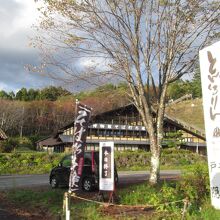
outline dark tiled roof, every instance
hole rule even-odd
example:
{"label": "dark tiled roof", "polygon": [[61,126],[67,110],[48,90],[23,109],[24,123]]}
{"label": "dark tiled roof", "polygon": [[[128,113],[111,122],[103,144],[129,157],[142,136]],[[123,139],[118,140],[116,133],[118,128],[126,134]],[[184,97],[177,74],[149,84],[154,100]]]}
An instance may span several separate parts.
{"label": "dark tiled roof", "polygon": [[63,142],[58,139],[57,139],[52,136],[49,137],[43,140],[37,142],[39,145],[44,146],[53,146],[63,144]]}

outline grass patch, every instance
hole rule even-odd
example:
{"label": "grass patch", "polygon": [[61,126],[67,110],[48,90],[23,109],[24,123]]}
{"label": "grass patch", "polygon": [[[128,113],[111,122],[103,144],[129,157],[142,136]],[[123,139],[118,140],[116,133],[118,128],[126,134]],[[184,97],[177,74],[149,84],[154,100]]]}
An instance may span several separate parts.
{"label": "grass patch", "polygon": [[153,187],[146,183],[130,187],[129,188],[124,190],[119,194],[121,203],[123,204],[132,205],[138,205],[155,206],[157,210],[176,211],[174,210],[179,211],[179,209],[183,206],[183,202],[177,203],[173,205],[172,204],[168,204],[166,203],[183,200],[185,195],[179,194],[178,190],[176,190],[176,182],[162,182],[159,184],[155,187]]}
{"label": "grass patch", "polygon": [[54,214],[58,214],[62,212],[63,195],[65,190],[63,189],[58,189],[54,190],[50,189],[33,190],[29,189],[16,189],[18,190],[13,190],[6,192],[6,195],[9,200],[14,202],[17,205],[30,208],[31,209],[45,209],[49,211],[50,213]]}
{"label": "grass patch", "polygon": [[[115,215],[111,207],[103,207],[96,204],[74,199],[71,203],[71,211],[72,219],[84,219],[99,220],[103,219],[108,220],[118,219],[122,220],[147,219],[182,219],[183,199],[188,198],[191,204],[188,206],[186,219],[199,219],[203,220],[220,219],[220,211],[212,208],[210,204],[208,174],[207,164],[203,163],[199,163],[187,170],[178,181],[161,181],[157,186],[153,187],[146,183],[131,186],[122,189],[118,189],[117,193],[119,197],[119,203],[125,205],[131,205],[131,209],[127,209],[123,206],[117,207],[119,212]],[[5,192],[7,198],[22,207],[27,207],[31,209],[38,210],[45,209],[56,215],[62,214],[63,193],[67,190],[61,189],[54,190],[48,189],[30,190],[22,190],[18,189],[13,191]],[[141,209],[132,210],[132,207],[137,205],[154,206],[154,211],[144,211]],[[94,194],[87,194],[86,197],[94,197]]]}
{"label": "grass patch", "polygon": [[[64,192],[66,192],[66,189],[54,189],[56,190],[48,189],[33,190],[31,189],[16,189],[18,190],[13,190],[5,192],[6,199],[12,202],[17,206],[21,208],[27,207],[29,211],[34,210],[34,211],[39,210],[37,211],[43,210],[55,216],[62,215],[63,213],[63,200]],[[99,210],[100,206],[92,203],[77,201],[78,202],[71,201],[71,211],[72,219],[83,219],[100,220],[104,218]],[[114,218],[109,217],[104,219],[113,220]]]}
{"label": "grass patch", "polygon": [[[187,214],[189,219],[220,219],[220,218],[212,218],[212,216],[219,216],[220,212],[212,209],[209,202],[207,203],[210,194],[209,187],[208,168],[206,163],[198,163],[185,170],[185,171],[179,181],[162,182],[155,187],[153,187],[146,183],[130,187],[121,192],[120,193],[120,200],[122,204],[135,205],[143,204],[151,206],[155,206],[157,210],[161,211],[165,211],[168,216],[172,213],[177,217],[177,219],[181,219],[181,214],[183,207],[183,199],[188,198],[190,203]],[[206,214],[206,208],[209,211]]]}
{"label": "grass patch", "polygon": [[103,220],[101,219],[110,220],[114,220],[114,218],[109,216],[107,216],[103,217],[102,213],[100,211],[100,205],[95,204],[90,202],[91,203],[85,202],[81,202],[78,204],[73,204],[71,207],[71,212],[74,216],[73,219],[97,220]]}
{"label": "grass patch", "polygon": [[[10,191],[6,193],[6,198],[11,201],[20,208],[25,208],[29,210],[29,212],[34,212],[44,210],[44,213],[50,213],[50,215],[58,216],[58,215],[62,216],[63,195],[65,190],[37,190],[39,191],[31,190],[19,190]],[[90,202],[78,201],[71,201],[71,219],[96,220],[113,220],[117,219],[124,220],[130,220],[139,219],[141,220],[152,219],[152,213],[148,214],[148,212],[144,213],[139,213],[136,209],[136,213],[130,215],[127,211],[120,207],[120,211],[116,216],[111,210],[111,208],[107,208],[107,212],[103,212],[104,207]],[[162,212],[161,211],[153,213],[154,219],[162,219],[162,217],[176,216],[177,215],[170,212],[164,211]],[[140,190],[144,190],[141,187]],[[165,218],[168,219],[173,219],[171,218]]]}
{"label": "grass patch", "polygon": [[[189,100],[174,104],[167,107],[166,110],[167,114],[185,122],[190,125],[190,124],[203,130],[205,130],[204,125],[203,108],[202,99],[192,99],[194,100]],[[196,118],[195,115],[195,111],[196,113]]]}
{"label": "grass patch", "polygon": [[199,212],[195,218],[196,220],[196,217],[200,216],[200,219],[205,220],[209,220],[213,219],[213,220],[215,219],[217,219],[215,220],[220,219],[220,210],[218,210],[214,209],[211,205],[210,199],[207,199],[201,208]]}

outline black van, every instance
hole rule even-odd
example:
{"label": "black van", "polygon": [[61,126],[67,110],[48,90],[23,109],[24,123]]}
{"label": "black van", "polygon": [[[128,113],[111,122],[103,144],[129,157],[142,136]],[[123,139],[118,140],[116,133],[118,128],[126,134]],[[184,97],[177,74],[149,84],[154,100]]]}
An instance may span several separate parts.
{"label": "black van", "polygon": [[[95,151],[96,152],[85,152],[84,155],[84,163],[82,175],[80,183],[80,187],[84,190],[87,191],[91,191],[96,188],[98,188],[99,182],[99,152]],[[55,167],[51,170],[49,180],[52,188],[56,188],[62,186],[68,186],[69,182],[70,171],[71,161],[71,155],[66,155],[61,161],[58,166]],[[118,176],[116,166],[115,167],[115,183],[118,183]],[[94,157],[94,161],[92,161],[93,159]],[[94,154],[93,156],[91,155]]]}

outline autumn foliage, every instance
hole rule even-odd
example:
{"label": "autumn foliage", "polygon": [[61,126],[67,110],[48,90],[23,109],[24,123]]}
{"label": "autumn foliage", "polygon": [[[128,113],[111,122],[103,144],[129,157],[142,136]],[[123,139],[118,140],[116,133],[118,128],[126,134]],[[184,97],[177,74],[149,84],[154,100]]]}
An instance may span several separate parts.
{"label": "autumn foliage", "polygon": [[77,94],[73,94],[66,96],[61,96],[55,101],[44,99],[45,100],[23,101],[4,99],[5,98],[0,99],[0,127],[10,136],[18,136],[16,135],[25,136],[36,135],[45,136],[50,135],[58,131],[58,129],[73,121],[74,120],[75,100],[78,99],[85,104],[93,108],[93,115],[119,107],[120,107],[128,103],[126,92],[126,87],[118,86],[111,86],[107,85],[96,89],[90,92],[81,92]]}

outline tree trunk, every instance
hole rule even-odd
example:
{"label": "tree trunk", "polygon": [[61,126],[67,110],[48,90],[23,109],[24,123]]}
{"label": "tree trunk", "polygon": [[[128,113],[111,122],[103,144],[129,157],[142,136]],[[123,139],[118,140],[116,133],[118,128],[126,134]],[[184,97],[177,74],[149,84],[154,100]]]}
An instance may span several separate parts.
{"label": "tree trunk", "polygon": [[161,151],[160,144],[158,144],[154,137],[154,141],[151,141],[151,137],[150,140],[151,153],[150,170],[150,176],[149,181],[150,185],[156,185],[158,183],[160,176],[160,159]]}
{"label": "tree trunk", "polygon": [[160,96],[160,101],[158,111],[157,110],[156,127],[154,131],[154,127],[151,127],[150,132],[149,139],[150,137],[151,156],[151,169],[149,182],[151,185],[155,185],[158,183],[160,176],[160,162],[162,145],[163,137],[163,128],[164,120],[165,104],[165,100],[167,88],[167,83],[165,83]]}

